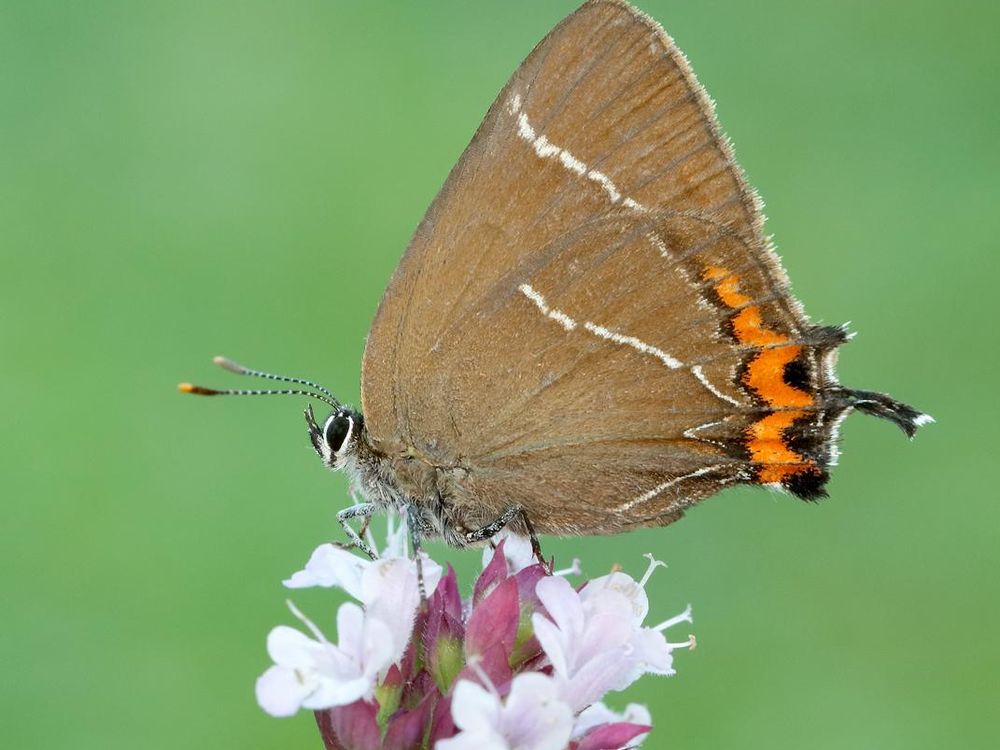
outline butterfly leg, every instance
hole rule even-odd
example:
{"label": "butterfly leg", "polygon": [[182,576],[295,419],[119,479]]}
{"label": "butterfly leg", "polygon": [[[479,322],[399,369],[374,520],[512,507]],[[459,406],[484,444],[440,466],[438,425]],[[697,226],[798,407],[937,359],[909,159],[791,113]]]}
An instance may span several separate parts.
{"label": "butterfly leg", "polygon": [[553,562],[546,563],[542,553],[539,541],[533,526],[531,523],[527,514],[522,508],[520,512],[522,522],[527,530],[533,554],[537,562],[552,572]]}
{"label": "butterfly leg", "polygon": [[371,517],[378,507],[371,503],[359,503],[337,512],[337,519],[344,530],[349,540],[348,547],[357,548],[373,560],[377,557],[371,548],[354,529],[349,523],[352,518],[363,518],[366,527]]}
{"label": "butterfly leg", "polygon": [[412,552],[416,565],[421,602],[425,602],[428,598],[427,595],[423,572],[420,539],[420,524],[416,509],[413,505],[408,505],[406,518]]}
{"label": "butterfly leg", "polygon": [[377,552],[373,539],[370,532],[370,524],[372,519],[371,515],[365,517],[361,525],[357,531],[359,536],[367,542],[372,549],[372,550]]}
{"label": "butterfly leg", "polygon": [[474,543],[490,539],[498,533],[516,516],[523,513],[520,505],[512,504],[506,508],[500,516],[489,524],[478,529],[465,534],[465,540],[469,543]]}
{"label": "butterfly leg", "polygon": [[520,505],[512,504],[506,508],[498,518],[489,524],[477,530],[468,533],[464,536],[467,542],[472,543],[488,539],[494,548],[496,548],[491,539],[518,515],[527,532],[535,559],[544,566],[551,568],[551,565],[547,564],[542,555],[540,544],[534,529],[525,511]]}

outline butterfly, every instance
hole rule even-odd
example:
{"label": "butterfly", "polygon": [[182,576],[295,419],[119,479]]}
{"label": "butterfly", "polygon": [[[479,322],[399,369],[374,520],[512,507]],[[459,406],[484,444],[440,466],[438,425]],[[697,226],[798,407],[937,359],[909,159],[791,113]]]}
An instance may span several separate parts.
{"label": "butterfly", "polygon": [[345,471],[362,502],[338,515],[354,544],[368,549],[349,521],[385,509],[407,514],[413,534],[463,546],[485,542],[506,527],[523,534],[609,534],[675,522],[692,505],[728,487],[744,484],[773,486],[805,500],[821,498],[837,453],[837,426],[854,409],[893,421],[909,436],[932,418],[882,393],[846,388],[835,376],[836,349],[849,338],[844,328],[812,324],[790,291],[785,272],[763,229],[761,202],[748,186],[714,114],[713,105],[677,46],[657,23],[622,0],[591,0],[567,17],[538,44],[505,85],[419,226],[389,283],[371,328],[363,358],[361,411],[345,407],[327,390],[308,380],[266,374],[219,359],[232,371],[301,384],[312,390],[222,391],[183,384],[182,390],[201,394],[282,392],[313,395],[334,409],[321,423],[307,408],[308,436],[326,467]]}

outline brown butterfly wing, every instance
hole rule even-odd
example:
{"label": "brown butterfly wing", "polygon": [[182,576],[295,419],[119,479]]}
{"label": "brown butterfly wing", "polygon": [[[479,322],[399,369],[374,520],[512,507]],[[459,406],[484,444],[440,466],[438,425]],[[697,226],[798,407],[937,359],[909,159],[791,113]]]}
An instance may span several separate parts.
{"label": "brown butterfly wing", "polygon": [[794,450],[784,436],[789,425],[828,419],[814,395],[834,381],[821,360],[842,339],[830,330],[812,328],[790,295],[777,258],[762,235],[758,200],[747,187],[714,118],[711,105],[681,54],[658,25],[622,1],[589,1],[559,25],[536,47],[501,92],[415,234],[384,296],[371,331],[363,362],[363,408],[369,433],[384,452],[417,454],[436,466],[461,468],[451,502],[473,510],[469,525],[491,521],[509,502],[520,502],[543,531],[584,533],[672,520],[687,505],[733,481],[784,482],[807,475],[809,487],[821,490],[828,450],[823,433]]}

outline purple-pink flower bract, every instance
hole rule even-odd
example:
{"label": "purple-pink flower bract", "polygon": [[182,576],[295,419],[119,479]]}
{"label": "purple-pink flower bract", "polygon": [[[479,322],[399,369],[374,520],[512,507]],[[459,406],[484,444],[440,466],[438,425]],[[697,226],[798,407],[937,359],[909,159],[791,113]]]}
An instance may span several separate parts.
{"label": "purple-pink flower bract", "polygon": [[289,716],[301,708],[314,710],[325,746],[330,750],[612,750],[638,746],[651,727],[649,714],[642,706],[630,705],[622,715],[609,710],[600,700],[609,692],[622,690],[646,673],[673,675],[672,650],[694,642],[668,643],[662,632],[679,622],[690,622],[690,609],[652,628],[644,625],[649,603],[643,586],[659,563],[653,560],[639,582],[619,570],[574,587],[563,576],[534,561],[526,541],[509,535],[484,556],[484,568],[467,600],[462,598],[453,568],[443,570],[422,552],[420,562],[427,599],[422,599],[417,561],[405,555],[403,529],[392,534],[384,554],[374,562],[329,543],[317,549],[306,566],[285,583],[288,587],[337,586],[358,600],[342,604],[337,615],[337,642],[330,641],[319,627],[292,607],[313,636],[283,625],[272,630],[267,649],[275,664],[257,680],[257,697],[264,710],[276,716]]}

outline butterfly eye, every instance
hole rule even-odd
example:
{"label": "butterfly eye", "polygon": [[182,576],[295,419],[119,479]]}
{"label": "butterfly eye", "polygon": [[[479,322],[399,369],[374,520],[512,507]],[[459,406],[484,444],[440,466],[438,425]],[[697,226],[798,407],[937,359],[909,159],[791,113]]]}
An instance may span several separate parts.
{"label": "butterfly eye", "polygon": [[324,428],[324,439],[331,452],[335,454],[339,452],[341,448],[347,441],[353,430],[353,419],[346,413],[340,412],[334,414],[328,419]]}

